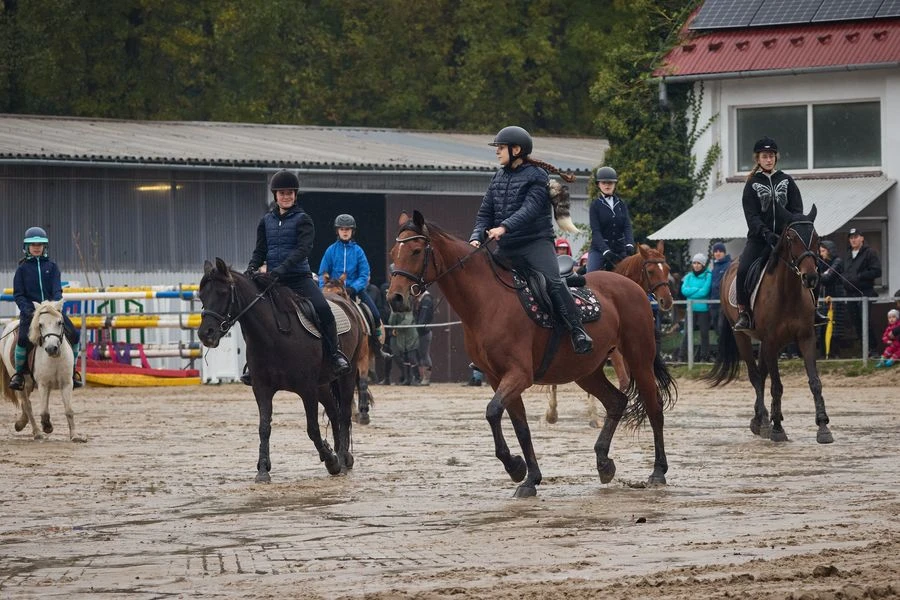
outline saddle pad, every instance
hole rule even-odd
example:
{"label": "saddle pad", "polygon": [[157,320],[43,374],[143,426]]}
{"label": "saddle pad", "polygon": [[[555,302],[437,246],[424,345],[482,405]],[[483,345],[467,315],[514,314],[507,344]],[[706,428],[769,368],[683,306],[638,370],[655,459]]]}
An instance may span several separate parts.
{"label": "saddle pad", "polygon": [[[341,307],[335,303],[326,299],[327,302],[335,318],[337,330],[337,334],[340,335],[349,331],[351,326],[349,318]],[[297,309],[297,316],[304,329],[317,338],[321,338],[321,334],[310,318],[305,315],[302,310]]]}
{"label": "saddle pad", "polygon": [[[755,281],[750,296],[750,308],[753,309],[758,292],[761,285],[763,272],[762,265],[758,262],[751,266],[747,276],[750,281]],[[728,291],[728,302],[733,308],[738,308],[737,297],[737,278],[735,277],[731,282]]]}
{"label": "saddle pad", "polygon": [[[532,290],[528,283],[524,281],[518,273],[513,272],[513,281],[516,287],[519,300],[528,315],[535,323],[544,328],[553,328],[555,321],[552,314],[543,304],[538,301],[537,296]],[[594,321],[600,318],[601,312],[599,301],[594,293],[589,288],[569,288],[572,294],[577,308],[580,312],[582,323]]]}

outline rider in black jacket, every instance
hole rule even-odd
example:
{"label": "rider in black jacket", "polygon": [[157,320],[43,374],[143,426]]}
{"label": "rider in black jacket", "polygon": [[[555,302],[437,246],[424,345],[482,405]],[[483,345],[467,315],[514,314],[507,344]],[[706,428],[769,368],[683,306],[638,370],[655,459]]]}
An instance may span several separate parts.
{"label": "rider in black jacket", "polygon": [[570,330],[575,353],[584,354],[592,351],[592,340],[583,327],[580,315],[571,294],[561,280],[554,245],[555,237],[552,222],[547,168],[558,172],[555,167],[529,158],[534,144],[529,133],[521,127],[512,126],[501,129],[490,144],[496,147],[496,154],[502,168],[493,177],[481,203],[470,239],[472,246],[479,247],[484,238],[498,240],[498,255],[509,259],[513,264],[541,272],[547,280],[547,290],[555,311]]}

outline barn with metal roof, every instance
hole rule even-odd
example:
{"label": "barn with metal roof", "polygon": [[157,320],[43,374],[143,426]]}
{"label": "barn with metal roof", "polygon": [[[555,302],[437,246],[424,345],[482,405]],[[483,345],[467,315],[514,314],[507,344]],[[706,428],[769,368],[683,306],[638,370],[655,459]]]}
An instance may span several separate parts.
{"label": "barn with metal roof", "polygon": [[[21,237],[27,226],[40,225],[49,232],[52,254],[66,277],[88,285],[120,285],[198,283],[204,260],[218,256],[242,270],[255,243],[256,223],[269,206],[268,178],[279,168],[295,169],[301,180],[300,202],[318,226],[311,264],[317,267],[323,251],[334,239],[333,222],[336,214],[351,213],[359,224],[357,238],[371,261],[373,283],[384,282],[388,266],[387,252],[395,234],[399,211],[417,209],[452,233],[469,235],[480,200],[497,166],[493,150],[487,144],[494,135],[380,129],[194,122],[153,122],[0,114],[0,199],[5,207],[0,248],[0,276],[9,283],[21,252]],[[607,144],[602,139],[535,136],[535,157],[581,176],[571,187],[575,222],[586,222],[587,176],[602,160]],[[449,327],[435,335],[435,380],[464,376],[468,361],[462,353],[461,332]],[[453,320],[446,303],[439,303],[437,322]],[[0,314],[11,315],[15,307],[6,302]]]}

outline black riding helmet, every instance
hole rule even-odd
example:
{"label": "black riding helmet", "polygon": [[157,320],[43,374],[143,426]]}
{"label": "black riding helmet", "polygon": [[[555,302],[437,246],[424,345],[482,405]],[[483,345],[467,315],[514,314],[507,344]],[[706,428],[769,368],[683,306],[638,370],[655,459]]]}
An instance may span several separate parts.
{"label": "black riding helmet", "polygon": [[595,181],[596,183],[612,181],[610,182],[618,182],[618,177],[616,171],[611,167],[605,166],[598,169],[595,175]]}
{"label": "black riding helmet", "polygon": [[769,151],[777,153],[778,149],[777,143],[771,138],[767,137],[763,137],[757,141],[754,145],[753,152],[758,153],[764,151]]}
{"label": "black riding helmet", "polygon": [[280,170],[274,174],[270,182],[270,190],[275,198],[278,190],[291,190],[298,191],[300,186],[299,180],[296,174],[287,170]]}
{"label": "black riding helmet", "polygon": [[506,145],[509,150],[510,160],[514,159],[512,152],[512,145],[518,145],[521,149],[521,154],[516,158],[524,158],[532,153],[533,147],[533,141],[531,135],[523,128],[516,126],[507,126],[500,130],[489,145],[494,146]]}

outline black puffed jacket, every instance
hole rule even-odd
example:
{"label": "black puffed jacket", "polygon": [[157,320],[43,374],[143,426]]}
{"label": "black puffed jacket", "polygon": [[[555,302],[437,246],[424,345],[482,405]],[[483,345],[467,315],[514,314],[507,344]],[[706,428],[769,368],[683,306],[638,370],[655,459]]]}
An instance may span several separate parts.
{"label": "black puffed jacket", "polygon": [[531,163],[526,162],[514,169],[504,167],[495,173],[482,200],[470,240],[484,241],[484,234],[487,230],[503,225],[507,231],[500,239],[498,243],[501,248],[514,248],[524,246],[531,242],[543,238],[555,240],[551,214],[551,203],[548,190],[549,176],[543,169]]}

